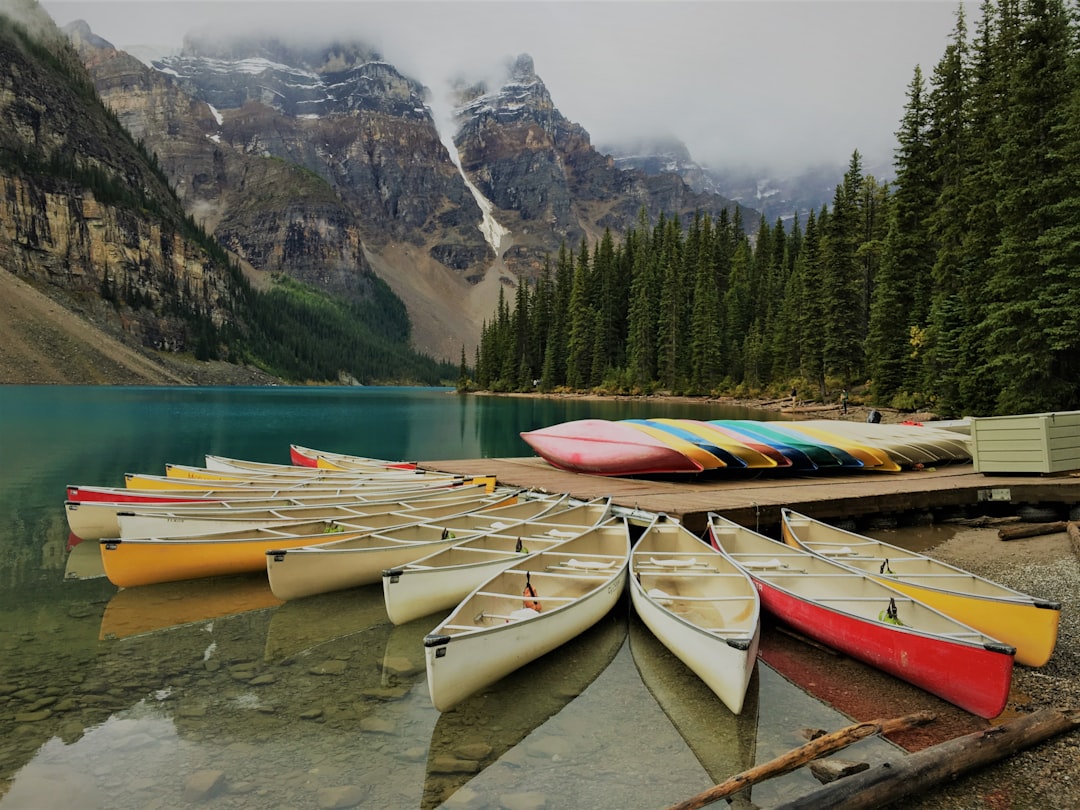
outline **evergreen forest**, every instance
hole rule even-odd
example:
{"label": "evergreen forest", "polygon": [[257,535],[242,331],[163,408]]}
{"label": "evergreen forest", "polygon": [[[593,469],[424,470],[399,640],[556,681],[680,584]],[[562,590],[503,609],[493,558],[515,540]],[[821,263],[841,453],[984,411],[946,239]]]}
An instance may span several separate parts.
{"label": "evergreen forest", "polygon": [[518,284],[512,303],[504,298],[483,328],[470,378],[463,349],[458,388],[625,393],[668,392],[689,395],[782,396],[796,386],[802,398],[833,401],[846,386],[870,404],[958,417],[1080,409],[1080,27],[1073,7],[1059,0],[986,0],[971,32],[961,6],[947,48],[929,76],[915,66],[898,130],[892,183],[866,176],[856,149],[830,205],[789,222],[743,223],[735,216],[640,219],[617,245],[608,231],[592,246],[564,247],[534,282]]}

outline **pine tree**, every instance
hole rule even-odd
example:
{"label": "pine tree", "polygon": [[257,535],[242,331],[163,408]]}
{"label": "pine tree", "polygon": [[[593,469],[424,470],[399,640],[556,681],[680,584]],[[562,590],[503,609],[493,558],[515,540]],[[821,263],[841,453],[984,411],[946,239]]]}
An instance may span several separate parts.
{"label": "pine tree", "polygon": [[1003,118],[1004,127],[1000,170],[1005,187],[998,206],[1002,225],[999,244],[990,259],[990,303],[987,311],[990,361],[999,389],[997,411],[1020,413],[1052,409],[1060,393],[1060,383],[1054,379],[1049,324],[1041,317],[1039,300],[1050,279],[1050,271],[1039,245],[1054,219],[1054,208],[1063,202],[1064,187],[1059,181],[1068,131],[1066,103],[1074,90],[1070,85],[1070,33],[1065,9],[1060,0],[1029,0],[1023,7],[1015,68],[1009,83],[1009,104]]}

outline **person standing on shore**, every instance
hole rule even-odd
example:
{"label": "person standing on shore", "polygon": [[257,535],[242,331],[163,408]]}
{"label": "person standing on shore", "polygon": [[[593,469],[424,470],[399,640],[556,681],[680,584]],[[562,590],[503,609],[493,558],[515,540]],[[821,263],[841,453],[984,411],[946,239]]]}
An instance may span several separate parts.
{"label": "person standing on shore", "polygon": [[791,390],[790,399],[791,397],[791,406],[793,410],[796,407],[797,403],[797,390],[794,385]]}
{"label": "person standing on shore", "polygon": [[841,410],[841,414],[846,415],[848,412],[848,393],[846,388],[844,388],[841,393],[840,400]]}

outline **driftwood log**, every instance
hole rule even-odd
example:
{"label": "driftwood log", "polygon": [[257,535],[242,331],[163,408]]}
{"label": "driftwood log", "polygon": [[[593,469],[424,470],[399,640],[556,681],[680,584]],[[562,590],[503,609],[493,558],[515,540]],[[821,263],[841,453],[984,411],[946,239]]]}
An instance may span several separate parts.
{"label": "driftwood log", "polygon": [[1080,557],[1080,524],[1075,521],[1070,521],[1067,526],[1067,532],[1070,539],[1073,550],[1077,557]]}
{"label": "driftwood log", "polygon": [[1005,541],[1056,533],[1066,531],[1066,521],[1057,521],[1055,522],[1022,524],[1007,526],[998,530],[998,536],[1000,540]]}
{"label": "driftwood log", "polygon": [[1058,735],[1080,727],[1080,709],[1044,709],[988,729],[970,734],[945,742],[837,781],[798,799],[780,806],[774,810],[857,810],[885,807],[906,797],[921,793],[947,780],[994,762]]}
{"label": "driftwood log", "polygon": [[742,772],[709,789],[673,806],[668,810],[697,810],[759,782],[792,771],[813,760],[842,749],[866,737],[881,733],[885,734],[908,729],[931,722],[935,716],[928,712],[918,712],[898,718],[877,720],[856,724],[817,738],[772,760]]}

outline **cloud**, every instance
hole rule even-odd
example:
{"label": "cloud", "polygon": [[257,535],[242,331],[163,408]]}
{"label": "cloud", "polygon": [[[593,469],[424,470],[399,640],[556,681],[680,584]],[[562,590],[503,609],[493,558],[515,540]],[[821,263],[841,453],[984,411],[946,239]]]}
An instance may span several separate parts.
{"label": "cloud", "polygon": [[[529,52],[559,111],[589,131],[595,144],[612,144],[642,136],[673,135],[684,141],[695,159],[715,167],[756,166],[791,168],[827,163],[844,164],[856,148],[870,161],[890,162],[908,86],[917,64],[928,77],[947,46],[959,4],[942,0],[674,0],[366,0],[359,2],[276,2],[264,0],[47,0],[41,3],[59,25],[84,18],[94,31],[122,49],[137,45],[178,46],[184,33],[201,28],[249,33],[255,30],[314,38],[360,39],[379,48],[388,61],[440,94],[451,76],[490,77],[509,57]],[[970,28],[978,7],[965,3]]]}

